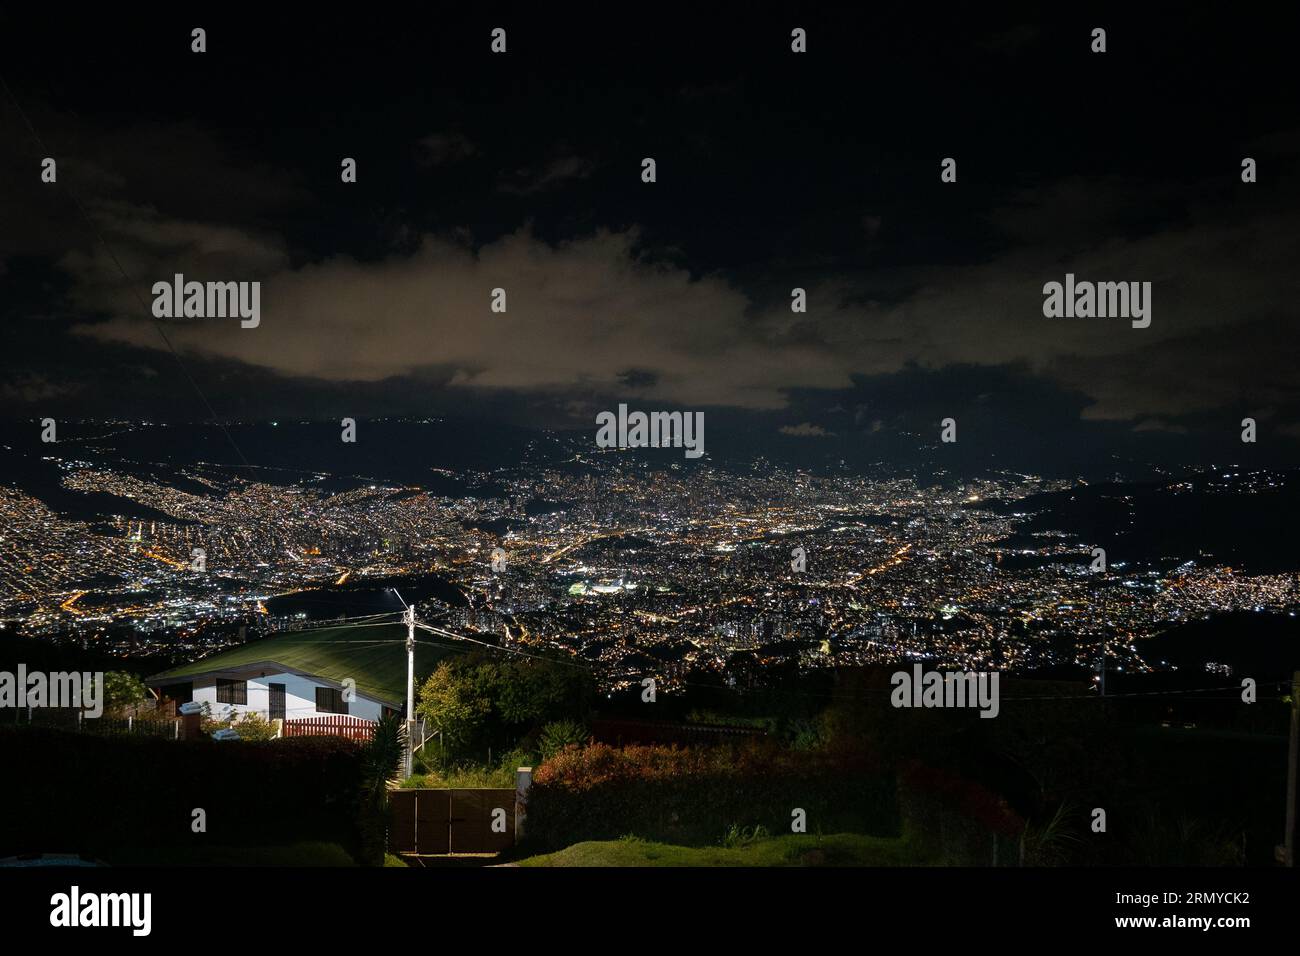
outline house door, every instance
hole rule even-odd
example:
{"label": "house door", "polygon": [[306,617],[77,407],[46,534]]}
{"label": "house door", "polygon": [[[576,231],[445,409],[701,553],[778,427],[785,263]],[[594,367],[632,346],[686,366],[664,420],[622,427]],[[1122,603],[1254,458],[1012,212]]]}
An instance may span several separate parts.
{"label": "house door", "polygon": [[269,698],[268,719],[273,720],[286,718],[286,685],[277,683],[268,684]]}

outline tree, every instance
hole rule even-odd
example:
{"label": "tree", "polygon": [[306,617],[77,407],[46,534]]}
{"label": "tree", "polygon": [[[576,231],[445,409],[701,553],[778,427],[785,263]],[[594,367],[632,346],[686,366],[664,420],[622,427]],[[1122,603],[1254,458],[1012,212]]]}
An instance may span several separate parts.
{"label": "tree", "polygon": [[545,660],[531,659],[515,659],[502,664],[498,671],[499,689],[494,701],[504,723],[517,726],[537,727],[546,722],[569,718],[586,718],[594,686],[589,673],[584,669]]}
{"label": "tree", "polygon": [[565,719],[585,721],[594,690],[591,674],[582,668],[542,659],[477,654],[442,662],[421,688],[417,713],[441,734],[442,749],[449,753],[479,751],[485,745],[497,749],[508,748],[539,731],[546,723]]}
{"label": "tree", "polygon": [[147,689],[137,676],[129,672],[113,671],[104,674],[103,683],[104,710],[116,709],[143,701],[147,696]]}
{"label": "tree", "polygon": [[443,744],[453,749],[470,741],[479,722],[491,713],[491,700],[484,692],[484,674],[465,673],[459,662],[443,661],[420,688],[416,712],[443,736]]}

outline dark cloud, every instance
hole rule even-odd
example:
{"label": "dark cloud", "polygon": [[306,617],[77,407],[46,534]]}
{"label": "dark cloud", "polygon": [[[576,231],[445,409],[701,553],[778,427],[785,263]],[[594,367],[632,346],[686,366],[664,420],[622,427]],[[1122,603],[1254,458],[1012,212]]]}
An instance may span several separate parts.
{"label": "dark cloud", "polygon": [[428,165],[435,166],[459,162],[474,156],[478,153],[478,149],[464,134],[444,132],[440,133],[432,133],[420,139],[418,144],[421,161]]}
{"label": "dark cloud", "polygon": [[48,403],[52,400],[74,394],[80,389],[77,384],[52,381],[42,374],[36,373],[18,373],[8,380],[0,381],[0,394],[9,400],[26,404]]}
{"label": "dark cloud", "polygon": [[[69,39],[47,65],[13,50],[16,75],[48,80],[14,84],[46,146],[37,146],[11,101],[0,103],[8,150],[0,151],[6,229],[0,231],[4,319],[18,345],[0,360],[5,406],[68,403],[109,390],[124,408],[171,396],[177,371],[140,299],[169,276],[263,282],[262,324],[169,322],[166,332],[219,410],[329,407],[342,396],[390,412],[444,402],[475,413],[578,420],[620,398],[768,417],[763,430],[807,447],[894,433],[928,434],[932,419],[960,410],[966,428],[1022,421],[1026,430],[1081,424],[1117,443],[1203,435],[1250,413],[1284,435],[1300,409],[1290,322],[1300,290],[1297,182],[1283,174],[1300,156],[1289,92],[1289,49],[1243,24],[1210,25],[1140,16],[1112,21],[1117,54],[1090,58],[1071,17],[1027,21],[974,11],[920,26],[901,13],[870,22],[871,56],[863,56],[859,21],[809,16],[809,56],[788,53],[789,24],[756,17],[723,30],[621,29],[608,18],[519,20],[508,57],[494,58],[465,39],[482,25],[446,11],[403,37],[347,21],[270,18],[251,34],[214,27],[211,59],[177,53],[156,69],[141,54],[164,49],[180,20],[145,24],[143,36],[103,21],[121,64],[94,72],[97,44]],[[1153,324],[1043,318],[1042,285],[1069,272],[1083,279],[1152,282]],[[43,152],[59,157],[59,184],[38,183]],[[939,184],[938,159],[958,157],[959,183]],[[359,182],[339,183],[341,156],[358,157]],[[320,51],[348,82],[322,87]],[[1239,182],[1243,155],[1259,159],[1260,182]],[[641,183],[639,160],[658,158],[659,183]],[[790,312],[790,289],[807,289],[808,312]],[[507,289],[508,312],[490,312],[490,293]]]}
{"label": "dark cloud", "polygon": [[[454,385],[506,389],[626,388],[668,402],[779,409],[791,388],[841,388],[854,375],[890,374],[914,363],[927,368],[1021,362],[1090,398],[1083,415],[1100,419],[1163,420],[1249,398],[1274,403],[1293,399],[1294,340],[1272,332],[1300,294],[1300,276],[1287,268],[1300,252],[1300,238],[1284,213],[1261,213],[1246,219],[1192,210],[1174,226],[1129,237],[1099,211],[1081,215],[1085,191],[1100,208],[1132,210],[1112,184],[1066,182],[991,215],[1007,237],[1003,252],[975,265],[918,267],[905,271],[912,291],[890,302],[865,296],[873,276],[825,275],[808,288],[808,313],[793,314],[784,300],[764,306],[736,283],[720,275],[693,277],[688,268],[650,262],[640,255],[641,233],[604,231],[552,244],[523,228],[477,248],[449,237],[425,236],[415,251],[366,262],[340,257],[293,267],[278,239],[235,228],[173,219],[119,202],[95,207],[105,233],[137,276],[231,275],[264,280],[264,321],[259,329],[194,324],[174,326],[170,338],[189,353],[230,358],[292,376],[338,381],[377,381],[437,365],[454,368]],[[61,263],[73,279],[72,300],[114,317],[78,326],[77,333],[147,348],[162,344],[105,256],[70,254]],[[1153,282],[1153,324],[1137,330],[1121,319],[1049,319],[1042,316],[1043,284],[1070,272],[1084,279]],[[510,311],[501,316],[488,311],[490,289],[506,288]],[[1042,222],[1062,222],[1058,235],[1045,233]]]}
{"label": "dark cloud", "polygon": [[516,170],[510,174],[502,177],[499,185],[500,191],[521,196],[528,196],[549,189],[556,188],[568,182],[584,179],[590,176],[595,168],[594,162],[577,156],[568,155],[555,158],[539,169],[525,168]]}

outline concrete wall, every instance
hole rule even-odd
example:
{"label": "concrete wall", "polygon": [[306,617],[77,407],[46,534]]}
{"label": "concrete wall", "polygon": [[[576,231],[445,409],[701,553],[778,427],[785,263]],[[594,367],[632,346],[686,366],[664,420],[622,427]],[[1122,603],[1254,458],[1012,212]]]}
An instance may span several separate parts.
{"label": "concrete wall", "polygon": [[[247,675],[247,705],[236,705],[217,702],[217,685],[215,677],[196,678],[193,682],[193,701],[208,704],[214,718],[224,719],[229,713],[238,716],[250,711],[264,718],[269,718],[269,683],[283,684],[285,688],[285,718],[290,719],[312,718],[332,715],[316,710],[316,688],[329,686],[298,674],[268,673],[264,675],[258,674]],[[347,704],[348,715],[368,720],[378,720],[382,714],[384,705],[358,692],[355,699]]]}

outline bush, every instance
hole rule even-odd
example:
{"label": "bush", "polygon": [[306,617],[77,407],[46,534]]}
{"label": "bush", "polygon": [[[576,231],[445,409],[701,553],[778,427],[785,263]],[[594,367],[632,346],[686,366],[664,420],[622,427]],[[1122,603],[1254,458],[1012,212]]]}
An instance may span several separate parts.
{"label": "bush", "polygon": [[1200,866],[1219,867],[1242,866],[1246,863],[1242,828],[1226,823],[1209,821],[1184,814],[1174,815],[1162,813],[1155,807],[1149,809],[1142,823],[1133,828],[1120,828],[1117,834],[1125,843],[1125,864],[1147,866]]}
{"label": "bush", "polygon": [[423,760],[419,759],[424,751],[416,753],[416,773],[401,783],[404,788],[482,788],[503,789],[516,787],[517,767],[534,764],[533,753],[522,748],[508,752],[500,757],[495,766],[488,766],[470,761],[453,763],[432,754]]}
{"label": "bush", "polygon": [[273,723],[254,712],[249,711],[240,719],[231,723],[230,727],[239,734],[239,739],[243,741],[265,741],[274,739],[275,733],[275,727]]}
{"label": "bush", "polygon": [[899,780],[900,806],[906,837],[945,865],[1018,865],[1025,821],[1010,808],[1006,801],[986,788],[951,772],[936,769],[914,762],[904,769]]}
{"label": "bush", "polygon": [[585,725],[573,720],[561,720],[548,723],[542,728],[538,742],[538,749],[544,762],[570,746],[581,746],[591,738]]}
{"label": "bush", "polygon": [[204,701],[200,726],[201,732],[209,736],[222,729],[231,729],[237,732],[241,741],[265,741],[275,739],[275,725],[255,712],[247,711],[241,716],[229,708],[220,718],[212,718],[210,705]]}
{"label": "bush", "polygon": [[[191,847],[198,841],[232,847],[317,841],[339,843],[353,857],[358,851],[363,805],[361,793],[363,749],[338,737],[305,737],[271,742],[170,740],[139,736],[104,736],[25,727],[1,727],[0,750],[12,771],[0,793],[0,854],[61,851],[111,858],[116,848]],[[190,827],[196,807],[206,812],[207,833],[197,835]]]}
{"label": "bush", "polygon": [[761,743],[734,749],[722,747],[687,749],[672,747],[630,746],[620,749],[596,743],[562,751],[538,768],[528,799],[528,839],[540,847],[558,847],[581,841],[615,839],[630,833],[648,839],[680,844],[715,845],[721,834],[761,827],[772,833],[789,833],[794,808],[804,809],[812,827],[826,832],[845,831],[892,835],[899,831],[893,779],[865,763],[844,760],[820,751],[795,751]]}

